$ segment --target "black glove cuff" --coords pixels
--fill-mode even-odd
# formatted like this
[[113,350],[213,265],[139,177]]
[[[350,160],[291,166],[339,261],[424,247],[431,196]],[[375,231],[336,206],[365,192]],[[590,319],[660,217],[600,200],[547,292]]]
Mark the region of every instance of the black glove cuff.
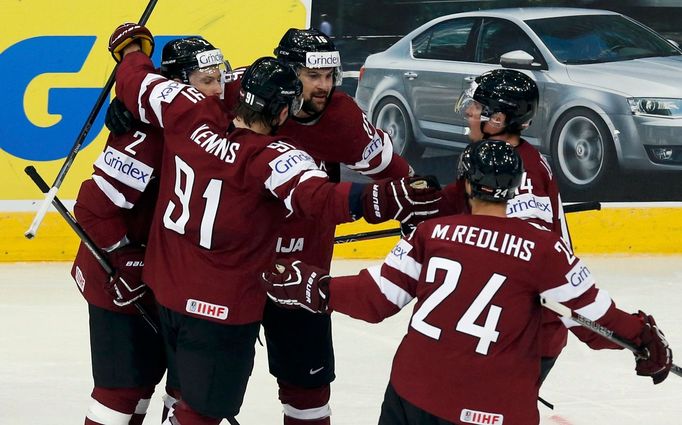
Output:
[[351,188],[349,194],[349,206],[351,217],[356,220],[364,216],[363,203],[362,196],[367,184],[356,183],[352,183]]

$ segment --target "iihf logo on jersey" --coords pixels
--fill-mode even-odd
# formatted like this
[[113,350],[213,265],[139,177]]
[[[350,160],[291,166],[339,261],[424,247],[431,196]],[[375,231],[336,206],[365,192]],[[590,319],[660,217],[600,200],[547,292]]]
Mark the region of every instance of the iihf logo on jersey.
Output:
[[479,425],[502,425],[503,423],[504,416],[500,414],[478,411],[466,409],[461,410],[460,420],[461,422]]
[[186,311],[189,313],[200,315],[217,319],[223,320],[227,319],[229,309],[225,306],[217,305],[198,300],[188,299],[186,305]]

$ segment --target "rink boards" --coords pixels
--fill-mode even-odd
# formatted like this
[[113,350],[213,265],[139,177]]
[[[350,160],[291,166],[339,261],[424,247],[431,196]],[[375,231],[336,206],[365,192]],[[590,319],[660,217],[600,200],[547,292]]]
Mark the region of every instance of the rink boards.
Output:
[[[663,203],[604,203],[601,211],[594,211],[568,214],[567,218],[574,248],[578,254],[600,254],[604,253],[633,254],[682,254],[682,203]],[[35,203],[17,205],[14,209],[27,209],[19,211],[0,212],[0,226],[2,233],[0,240],[0,261],[67,261],[73,259],[78,245],[77,237],[56,212],[48,213],[34,240],[28,240],[23,236],[36,213],[25,206],[38,205]],[[366,241],[342,244],[335,246],[335,258],[357,259],[362,258],[383,258],[397,241],[397,236]],[[342,225],[337,228],[337,235],[343,235],[397,227],[397,223],[393,222],[373,226],[361,221]]]

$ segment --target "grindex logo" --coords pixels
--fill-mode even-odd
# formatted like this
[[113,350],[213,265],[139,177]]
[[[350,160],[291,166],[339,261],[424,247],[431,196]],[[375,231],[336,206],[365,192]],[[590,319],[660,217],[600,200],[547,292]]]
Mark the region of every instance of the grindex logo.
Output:
[[143,191],[149,182],[153,172],[153,168],[117,150],[110,146],[107,146],[95,163],[95,166],[111,177],[139,191]]

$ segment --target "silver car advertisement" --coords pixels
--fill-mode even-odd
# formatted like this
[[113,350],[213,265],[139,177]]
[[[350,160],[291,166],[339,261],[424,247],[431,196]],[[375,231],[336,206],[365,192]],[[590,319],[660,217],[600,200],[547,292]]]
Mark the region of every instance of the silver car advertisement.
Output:
[[419,174],[434,174],[444,183],[452,182],[458,153],[469,143],[467,122],[453,110],[457,99],[478,75],[494,69],[507,68],[523,72],[537,83],[540,95],[537,113],[522,135],[549,160],[565,201],[677,201],[682,193],[682,52],[677,42],[682,42],[682,35],[674,25],[682,15],[682,3],[655,1],[516,1],[370,2],[322,0],[313,2],[312,25],[324,29],[334,40],[341,53],[345,80],[341,89],[352,95],[374,125],[387,131],[392,136],[395,151],[406,157]]

